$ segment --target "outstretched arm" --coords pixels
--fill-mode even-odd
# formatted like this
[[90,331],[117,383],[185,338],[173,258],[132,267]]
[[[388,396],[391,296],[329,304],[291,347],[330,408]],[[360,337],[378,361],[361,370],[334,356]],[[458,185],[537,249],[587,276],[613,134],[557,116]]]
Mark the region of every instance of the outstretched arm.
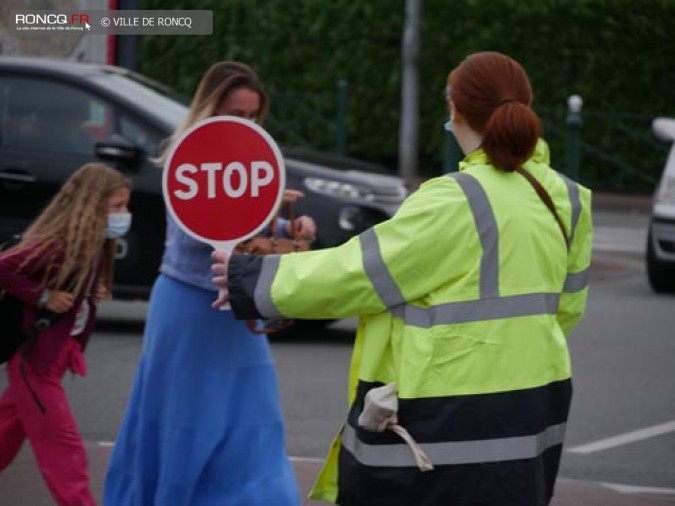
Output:
[[440,283],[444,283],[462,268],[457,258],[462,252],[450,246],[477,240],[473,229],[458,227],[456,221],[459,214],[466,216],[468,210],[466,198],[453,179],[439,178],[427,184],[406,200],[394,217],[373,227],[338,247],[278,256],[255,257],[238,255],[226,260],[224,256],[215,256],[216,283],[230,292],[213,304],[218,305],[228,297],[237,318],[267,317],[320,318],[336,318],[375,313],[421,298]]

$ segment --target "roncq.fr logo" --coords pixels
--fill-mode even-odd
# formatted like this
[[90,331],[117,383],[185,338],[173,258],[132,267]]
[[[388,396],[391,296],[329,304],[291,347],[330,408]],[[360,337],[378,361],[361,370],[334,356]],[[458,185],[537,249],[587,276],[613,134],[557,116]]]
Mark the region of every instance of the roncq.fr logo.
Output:
[[79,13],[74,13],[69,16],[65,14],[49,13],[17,13],[15,16],[15,25],[61,25],[78,24],[80,25],[89,23],[89,14]]

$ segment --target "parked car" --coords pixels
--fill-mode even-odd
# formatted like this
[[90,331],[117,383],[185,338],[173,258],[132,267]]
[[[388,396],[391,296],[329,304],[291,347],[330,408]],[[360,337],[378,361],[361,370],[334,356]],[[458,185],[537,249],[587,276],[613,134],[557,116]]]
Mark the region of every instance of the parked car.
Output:
[[[163,143],[186,116],[187,107],[166,88],[141,75],[119,67],[39,58],[0,56],[0,241],[24,230],[72,172],[84,163],[98,160],[109,164],[128,174],[134,185],[131,205],[134,219],[131,231],[119,244],[114,295],[118,298],[146,298],[157,272],[164,246],[165,208],[161,192],[161,171],[148,160],[160,152]],[[365,165],[346,159],[332,166],[317,162],[315,156],[302,157],[302,152],[297,151],[291,156],[286,155],[287,187],[302,190],[306,196],[297,203],[297,213],[313,216],[318,226],[315,248],[335,246],[392,215],[408,192],[399,178],[364,169]]]
[[672,143],[670,152],[661,178],[654,195],[654,200],[647,242],[647,254],[646,258],[648,279],[653,291],[660,292],[675,293],[675,118],[656,118],[653,122],[653,131],[657,138]]

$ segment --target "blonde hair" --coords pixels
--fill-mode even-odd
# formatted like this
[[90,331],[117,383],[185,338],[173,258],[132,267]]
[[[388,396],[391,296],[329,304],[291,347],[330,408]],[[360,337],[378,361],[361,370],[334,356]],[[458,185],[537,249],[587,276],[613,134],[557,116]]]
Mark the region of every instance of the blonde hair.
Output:
[[35,248],[24,264],[39,256],[45,256],[45,276],[42,281],[44,288],[71,291],[76,294],[80,293],[100,258],[102,265],[101,281],[111,294],[115,248],[115,240],[106,239],[107,220],[109,200],[118,190],[125,188],[131,190],[131,182],[122,173],[103,164],[91,163],[84,165],[71,175],[41,214],[36,219],[25,232],[18,247],[31,245]]
[[203,76],[196,91],[186,118],[183,123],[169,138],[161,155],[151,161],[161,166],[165,161],[171,148],[182,134],[195,123],[202,120],[216,115],[217,110],[221,103],[232,91],[244,88],[257,93],[260,97],[260,111],[256,119],[257,124],[263,123],[269,109],[269,100],[262,87],[257,75],[253,69],[242,63],[231,61],[224,61],[213,64]]

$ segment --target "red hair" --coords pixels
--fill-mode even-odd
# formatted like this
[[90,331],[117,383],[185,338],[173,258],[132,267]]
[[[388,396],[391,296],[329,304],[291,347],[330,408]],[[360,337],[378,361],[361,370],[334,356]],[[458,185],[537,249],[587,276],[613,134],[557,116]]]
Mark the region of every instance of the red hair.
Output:
[[533,96],[528,76],[520,64],[506,55],[496,52],[479,52],[469,56],[454,69],[448,77],[449,91],[456,110],[467,122],[470,127],[482,136],[482,146],[491,163],[498,168],[507,171],[513,171],[529,158],[533,152],[541,132],[541,122],[531,107]]

